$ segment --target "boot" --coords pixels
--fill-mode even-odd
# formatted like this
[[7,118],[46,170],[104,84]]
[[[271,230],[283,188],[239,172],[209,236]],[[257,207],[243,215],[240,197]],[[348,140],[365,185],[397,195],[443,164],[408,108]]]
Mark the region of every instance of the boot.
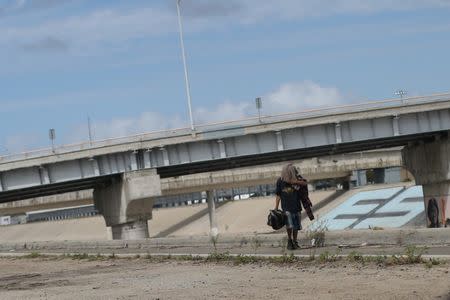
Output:
[[287,249],[290,250],[295,250],[295,248],[292,240],[290,239],[289,238],[287,245]]

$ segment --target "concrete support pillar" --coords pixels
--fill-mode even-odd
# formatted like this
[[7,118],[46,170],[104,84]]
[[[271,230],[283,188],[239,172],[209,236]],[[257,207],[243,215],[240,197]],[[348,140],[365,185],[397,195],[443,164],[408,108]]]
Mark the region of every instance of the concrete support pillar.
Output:
[[48,171],[46,167],[42,166],[39,167],[39,172],[40,176],[41,184],[50,184],[50,180]]
[[137,157],[136,156],[138,155],[138,151],[133,151],[131,152],[130,153],[130,167],[132,171],[133,169],[133,171],[138,169]]
[[357,170],[356,172],[357,186],[363,186],[367,184],[366,170]]
[[395,115],[392,120],[393,132],[394,136],[396,136],[400,135],[399,124],[399,116],[397,115]]
[[282,131],[276,131],[275,134],[276,134],[277,144],[277,150],[279,151],[283,151],[284,149],[283,138],[281,132]]
[[219,146],[220,158],[225,158],[227,157],[226,152],[225,144],[224,144],[223,140],[219,140],[221,139],[217,140],[217,142]]
[[164,166],[169,166],[170,164],[170,162],[168,152],[166,148],[164,147],[160,147],[160,150],[162,153],[163,160]]
[[342,189],[346,191],[350,190],[351,184],[351,176],[347,176],[347,177],[342,178],[339,180],[342,185]]
[[215,199],[215,192],[213,191],[207,191],[207,199],[209,216],[210,224],[210,234],[213,238],[217,237],[218,233],[219,233],[217,223],[216,215],[214,197]]
[[100,170],[98,162],[96,158],[92,157],[91,156],[88,160],[91,162],[95,177],[96,176],[100,176]]
[[403,162],[408,170],[412,173],[417,184],[423,186],[425,212],[428,227],[441,227],[450,225],[450,142],[447,138],[429,143],[417,145],[409,145],[402,150]]
[[144,153],[143,156],[144,154],[144,167],[147,169],[152,167],[151,158],[151,154],[152,150],[151,149],[147,149]]
[[123,224],[111,225],[112,239],[131,240],[135,240],[149,238],[149,232],[148,223],[146,219],[142,220],[131,222]]
[[335,126],[335,130],[336,142],[337,144],[342,143],[342,132],[340,123],[336,123]]
[[375,168],[374,170],[373,168],[374,178],[374,183],[377,184],[381,184],[385,182],[385,169],[383,168]]
[[113,179],[112,183],[106,186],[99,186],[94,189],[94,202],[97,209],[105,218],[106,226],[111,227],[112,239],[141,239],[149,237],[147,221],[152,218],[152,211],[154,198],[161,195],[161,186],[159,177],[154,169],[137,171],[122,174],[121,178]]

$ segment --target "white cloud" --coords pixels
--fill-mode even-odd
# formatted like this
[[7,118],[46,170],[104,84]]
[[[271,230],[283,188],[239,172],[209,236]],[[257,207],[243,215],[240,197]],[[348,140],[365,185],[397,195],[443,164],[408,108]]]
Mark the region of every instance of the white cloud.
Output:
[[[311,81],[284,83],[279,88],[262,96],[263,102],[263,115],[271,115],[294,112],[310,109],[310,108],[332,106],[343,102],[344,98],[339,90],[334,87],[325,87]],[[107,121],[100,121],[92,120],[92,131],[94,140],[119,137],[154,131],[181,128],[187,128],[189,125],[187,117],[178,115],[166,115],[154,112],[144,112],[137,117],[118,118]],[[247,102],[240,102],[226,101],[215,107],[200,107],[195,110],[195,123],[198,125],[202,124],[243,119],[247,117],[253,117],[257,115],[253,98]],[[14,136],[7,138],[4,144],[7,149],[0,149],[0,154],[11,153],[27,150],[43,141],[46,137],[28,133]],[[57,145],[88,141],[88,129],[87,122],[75,127],[66,134],[57,135]]]
[[14,1],[14,6],[16,9],[20,9],[24,7],[26,3],[26,0],[18,0]]
[[18,135],[7,137],[2,145],[5,145],[0,147],[0,156],[3,155],[21,152],[28,151],[32,149],[32,147],[41,141],[43,137],[30,132],[31,133],[23,133]]
[[[100,46],[106,47],[123,45],[127,41],[140,38],[176,32],[177,28],[176,13],[172,4],[166,8],[148,7],[121,10],[109,9],[100,9],[62,18],[55,18],[36,24],[30,24],[22,26],[3,26],[0,30],[0,44],[33,44],[48,38],[71,44],[71,48],[78,50],[77,53],[85,53]],[[186,0],[184,4],[186,31],[207,31],[213,28],[233,24],[249,24],[270,20],[282,20],[299,19],[340,14],[365,14],[386,11],[397,11],[428,8],[450,7],[450,1],[444,0],[407,0],[403,1],[389,0],[319,0],[315,1],[305,0],[281,0],[277,1],[259,0],[251,0],[243,1],[231,0],[225,4],[212,4],[208,1]],[[22,7],[26,1],[15,1],[15,7]]]
[[[263,106],[262,111],[263,115],[273,115],[281,113],[287,113],[305,110],[313,108],[328,107],[342,103],[345,99],[341,92],[336,87],[324,87],[312,81],[303,81],[301,82],[292,82],[283,84],[274,91],[268,93],[262,97]],[[206,123],[236,120],[257,115],[254,101],[253,99],[246,102],[242,102],[236,103],[229,101],[223,103],[214,108],[200,108],[195,110],[195,119],[197,123]]]
[[[263,96],[263,115],[270,115],[300,111],[312,108],[330,106],[341,103],[344,99],[341,93],[337,88],[331,87],[324,87],[312,81],[304,81],[302,82],[294,82],[282,84],[278,89]],[[93,120],[93,131],[95,139],[100,139],[125,136],[139,133],[178,128],[185,128],[189,126],[187,117],[178,115],[164,115],[160,113],[150,112],[145,112],[136,118],[119,118],[108,121],[97,122]],[[215,107],[199,107],[194,110],[194,118],[197,125],[202,124],[243,119],[247,117],[251,117],[256,115],[254,100],[250,100],[247,102],[241,102],[225,101]],[[85,123],[74,129],[67,142],[72,142],[86,140],[88,135],[88,130]]]
[[403,11],[416,9],[429,8],[450,7],[450,2],[446,0],[407,0],[403,1],[391,0],[379,0],[375,1],[369,0],[318,0],[314,1],[308,0],[279,0],[275,2],[267,0],[248,0],[243,3],[241,1],[235,0],[230,2],[242,4],[239,6],[235,6],[235,15],[239,17],[241,22],[252,23],[268,19],[294,19],[343,14],[366,14],[375,13],[383,11]]
[[150,8],[138,9],[140,10],[129,11],[101,10],[88,13],[84,15],[68,17],[64,19],[57,19],[38,24],[34,24],[30,26],[18,26],[0,29],[1,37],[0,42],[11,44],[12,43],[21,45],[35,43],[42,40],[51,38],[65,42],[69,42],[79,53],[83,53],[99,46],[120,45],[126,41],[173,31],[176,30],[175,16],[166,11]]
[[250,105],[249,103],[235,103],[228,101],[220,104],[215,108],[206,108],[202,107],[195,110],[195,119],[196,123],[207,123],[225,121],[243,119],[249,115]]
[[343,97],[340,91],[334,87],[323,87],[316,83],[311,81],[304,81],[302,82],[294,82],[283,84],[275,91],[270,93],[263,98],[263,102],[264,112],[269,115],[272,115],[276,113],[281,113],[294,112],[312,108],[323,107],[335,105],[343,101]]
[[[160,130],[174,129],[177,128],[186,127],[186,124],[179,115],[167,116],[159,113],[151,112],[145,112],[136,118],[117,118],[109,121],[93,122],[92,128],[94,139],[100,139],[125,136],[135,134]],[[73,134],[71,135],[71,139],[86,140],[88,135],[88,130],[86,125],[82,125],[75,129]]]

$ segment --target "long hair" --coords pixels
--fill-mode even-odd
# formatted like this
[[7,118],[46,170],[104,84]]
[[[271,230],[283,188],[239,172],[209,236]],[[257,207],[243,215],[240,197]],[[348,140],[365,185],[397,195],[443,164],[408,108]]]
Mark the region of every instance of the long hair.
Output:
[[291,183],[296,180],[297,172],[297,171],[293,164],[291,163],[289,163],[282,168],[281,177],[281,178],[284,182]]

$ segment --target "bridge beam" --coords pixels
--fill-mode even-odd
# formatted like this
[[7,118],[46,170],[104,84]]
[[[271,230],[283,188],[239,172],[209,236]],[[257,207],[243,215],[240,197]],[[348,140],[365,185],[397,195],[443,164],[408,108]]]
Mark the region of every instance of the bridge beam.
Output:
[[402,152],[403,161],[408,170],[412,173],[417,184],[423,186],[424,199],[424,203],[427,222],[427,227],[442,227],[450,222],[450,140],[446,138],[429,143],[425,143],[414,145],[409,145],[404,148]]
[[111,184],[94,188],[94,203],[99,212],[104,216],[106,225],[111,227],[113,239],[120,239],[133,240],[147,238],[149,237],[148,225],[147,221],[152,218],[152,210],[155,197],[161,196],[161,188],[160,179],[155,170],[151,169],[149,170],[137,171],[125,173],[118,179],[113,180]]

